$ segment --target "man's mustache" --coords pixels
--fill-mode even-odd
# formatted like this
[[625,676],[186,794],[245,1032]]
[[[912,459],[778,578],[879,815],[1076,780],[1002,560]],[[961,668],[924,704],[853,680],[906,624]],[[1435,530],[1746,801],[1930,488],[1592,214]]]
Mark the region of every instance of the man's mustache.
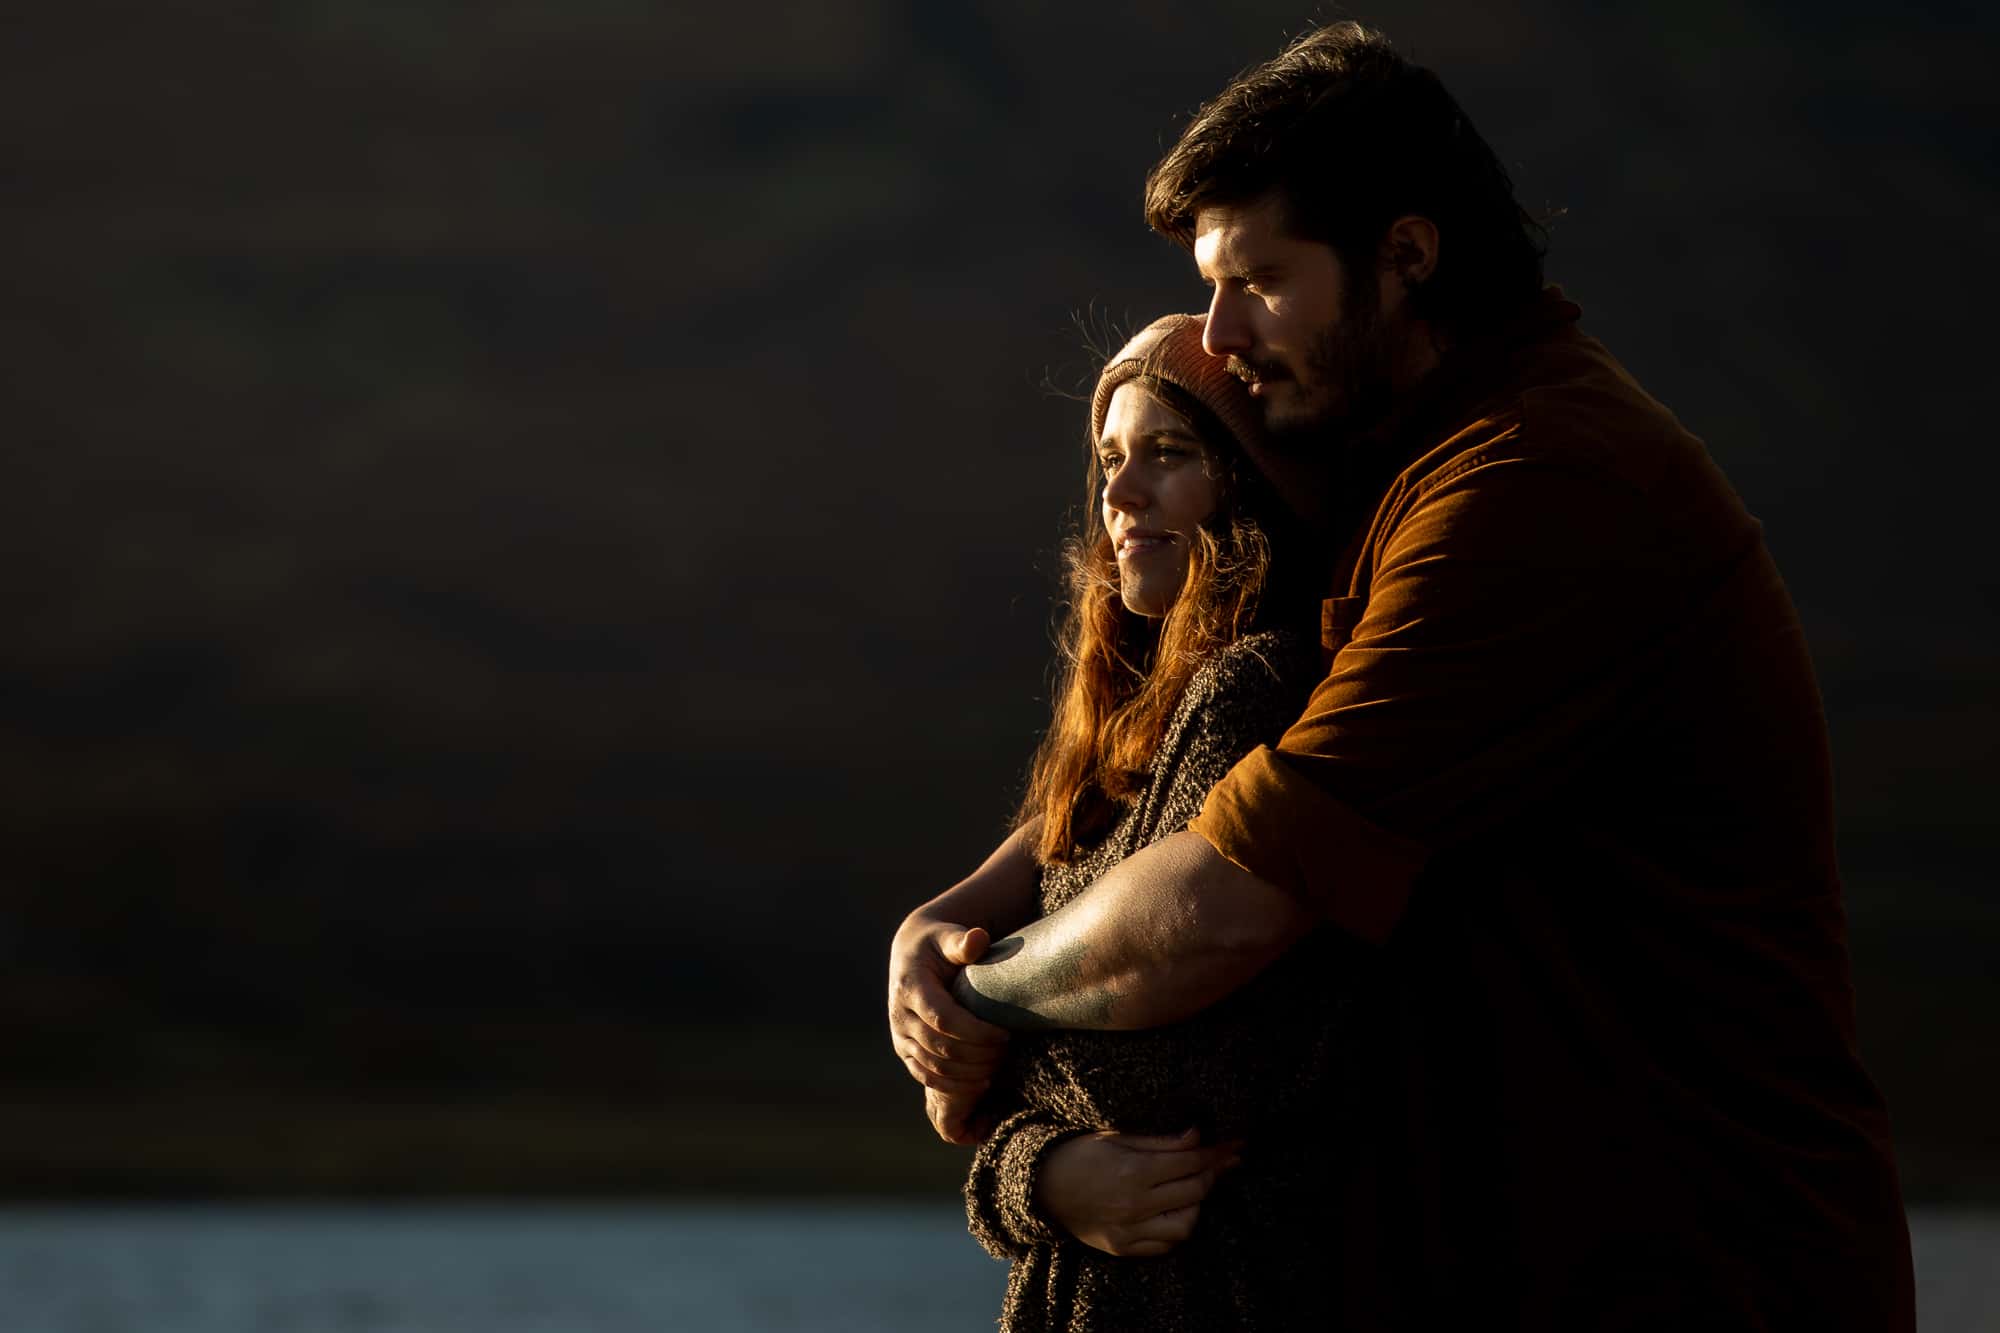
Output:
[[1283,367],[1275,363],[1251,361],[1236,355],[1230,355],[1227,359],[1225,369],[1246,384],[1261,381],[1267,382],[1287,378]]

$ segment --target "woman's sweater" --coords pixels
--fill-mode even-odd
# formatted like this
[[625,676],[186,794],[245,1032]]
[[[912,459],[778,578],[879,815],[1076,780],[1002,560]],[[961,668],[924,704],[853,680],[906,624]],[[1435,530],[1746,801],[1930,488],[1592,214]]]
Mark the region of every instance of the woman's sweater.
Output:
[[[1007,1333],[1050,1331],[1279,1329],[1312,1319],[1315,1262],[1324,1259],[1330,1228],[1314,1189],[1332,1155],[1324,1150],[1325,1112],[1338,1087],[1328,1078],[1328,1040],[1339,997],[1359,960],[1337,936],[1315,935],[1239,992],[1184,1023],[1142,1032],[1070,1031],[1016,1034],[989,1108],[1004,1117],[976,1154],[965,1188],[970,1231],[990,1253],[1013,1261],[1001,1327]],[[1188,825],[1210,787],[1253,747],[1274,741],[1297,715],[1322,668],[1317,645],[1299,636],[1264,631],[1237,641],[1194,675],[1161,742],[1147,788],[1096,846],[1073,862],[1044,869],[1041,908],[1052,913],[1133,852]],[[1084,1246],[1050,1226],[1033,1205],[1035,1174],[1044,1153],[1069,1135],[1096,1130],[1158,1135],[1192,1128],[1204,1143],[1244,1139],[1243,1163],[1222,1176],[1205,1202],[1192,1236],[1162,1258],[1120,1258]]]

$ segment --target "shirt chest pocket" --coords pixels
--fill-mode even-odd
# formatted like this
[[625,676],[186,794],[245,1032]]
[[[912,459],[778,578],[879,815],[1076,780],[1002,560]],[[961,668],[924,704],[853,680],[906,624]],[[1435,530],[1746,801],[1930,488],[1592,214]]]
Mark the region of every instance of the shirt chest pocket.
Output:
[[1366,608],[1367,598],[1363,596],[1350,596],[1325,599],[1322,604],[1321,621],[1321,645],[1324,656],[1329,659],[1348,643]]

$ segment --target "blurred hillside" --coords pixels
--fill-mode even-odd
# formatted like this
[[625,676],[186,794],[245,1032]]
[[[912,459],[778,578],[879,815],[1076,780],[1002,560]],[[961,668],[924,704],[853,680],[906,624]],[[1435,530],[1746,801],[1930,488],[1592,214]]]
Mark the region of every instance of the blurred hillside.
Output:
[[[926,1187],[951,1175],[879,1033],[880,953],[900,913],[968,868],[998,834],[1041,719],[1052,547],[1080,482],[1079,408],[1056,392],[1088,374],[1074,318],[1137,321],[1203,300],[1188,263],[1138,221],[1138,182],[1189,109],[1307,20],[1299,6],[794,1],[759,7],[285,0],[249,10],[49,8],[11,23],[0,96],[6,240],[0,586],[16,625],[0,664],[0,796],[10,854],[0,880],[0,1022],[15,1074],[0,1184],[17,1192]],[[1560,211],[1548,268],[1642,381],[1702,435],[1765,523],[1813,637],[1835,741],[1861,1018],[1919,1198],[2000,1197],[1996,842],[2000,604],[1983,505],[2000,472],[1982,425],[1999,195],[1990,13],[1703,4],[1527,4],[1394,3],[1364,14],[1441,73],[1516,170],[1524,203]]]

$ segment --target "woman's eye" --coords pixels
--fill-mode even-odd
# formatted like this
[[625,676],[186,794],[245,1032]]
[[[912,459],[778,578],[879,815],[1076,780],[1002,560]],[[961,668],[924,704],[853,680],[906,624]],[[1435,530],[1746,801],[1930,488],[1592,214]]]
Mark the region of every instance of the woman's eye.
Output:
[[1099,461],[1101,469],[1107,476],[1115,472],[1121,460],[1120,456],[1114,455],[1101,455]]

